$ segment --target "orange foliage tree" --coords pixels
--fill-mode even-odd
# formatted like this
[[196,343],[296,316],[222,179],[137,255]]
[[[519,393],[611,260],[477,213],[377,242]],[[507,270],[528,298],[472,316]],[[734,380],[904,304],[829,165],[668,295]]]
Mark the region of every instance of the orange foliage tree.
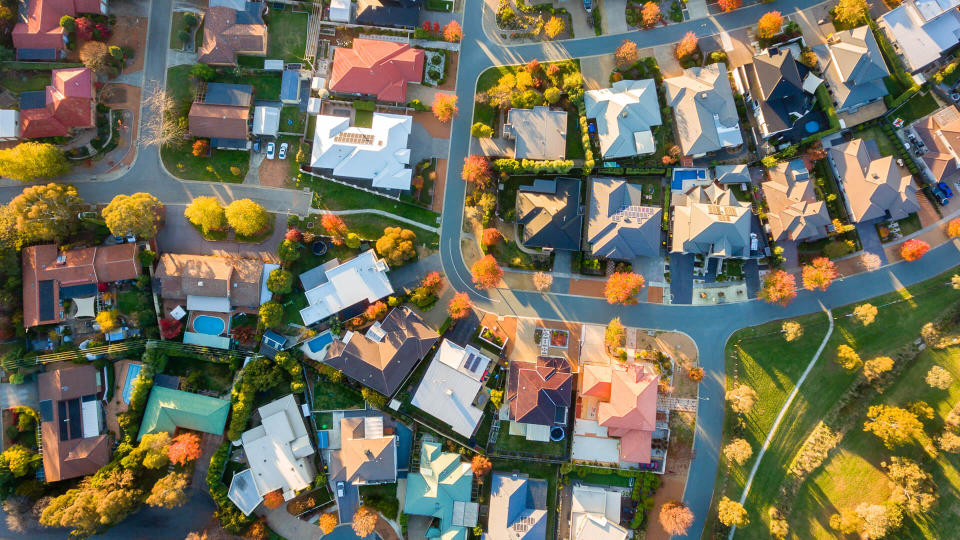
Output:
[[338,521],[336,514],[332,512],[327,513],[323,514],[318,518],[317,524],[321,529],[324,534],[330,534],[337,525]]
[[948,236],[952,238],[960,237],[960,218],[954,218],[948,223],[947,232]]
[[718,5],[722,11],[727,12],[734,10],[742,6],[742,0],[718,0]]
[[451,121],[458,113],[457,98],[454,94],[439,93],[435,95],[432,107],[433,113],[438,120],[444,123]]
[[635,42],[628,40],[624,40],[616,50],[615,53],[615,59],[617,67],[622,68],[626,68],[631,66],[637,61],[639,57],[637,45]]
[[495,228],[491,227],[483,230],[482,233],[482,241],[483,245],[489,247],[497,244],[501,240],[502,236],[499,231]]
[[659,5],[653,1],[648,1],[643,5],[641,13],[643,22],[645,26],[650,27],[660,21],[661,15],[661,11]]
[[197,139],[194,143],[192,147],[192,154],[197,157],[206,156],[209,151],[209,142],[205,139]]
[[459,292],[452,297],[448,305],[448,313],[451,318],[457,320],[465,318],[469,315],[472,305],[468,295],[466,292]]
[[364,538],[371,534],[374,530],[379,517],[374,511],[366,507],[360,507],[353,516],[352,527],[357,536]]
[[497,263],[496,258],[489,254],[474,263],[471,268],[472,279],[475,286],[480,289],[485,289],[495,287],[500,281],[503,275],[503,271]]
[[493,173],[489,161],[484,156],[476,155],[470,155],[464,159],[464,163],[461,175],[463,180],[475,184],[481,188],[486,187],[492,181]]
[[460,24],[455,20],[451,20],[448,24],[443,27],[443,35],[445,40],[449,42],[459,42],[462,38],[463,33]]
[[443,278],[439,272],[435,271],[427,274],[422,281],[420,286],[433,294],[437,293],[443,285]]
[[763,288],[758,292],[758,297],[770,303],[778,303],[785,306],[791,302],[796,296],[796,285],[794,276],[782,270],[777,270],[767,274],[763,281]]
[[680,59],[684,58],[692,54],[697,50],[698,40],[694,32],[688,31],[676,46],[676,56]]
[[364,312],[364,317],[370,321],[375,321],[386,315],[388,308],[387,304],[381,301],[375,303],[368,306]]
[[765,14],[759,19],[757,27],[757,35],[761,38],[771,38],[779,33],[782,27],[784,19],[779,11],[772,11]]
[[478,454],[473,457],[471,465],[473,473],[477,478],[485,476],[492,470],[492,463],[485,456]]
[[267,508],[272,509],[279,507],[284,501],[282,494],[280,490],[276,490],[268,493],[264,495],[263,500],[264,504]]
[[345,224],[341,218],[334,214],[326,213],[321,216],[321,225],[325,230],[330,237],[331,235],[331,240],[334,245],[342,245],[347,234],[348,234],[348,230]]
[[900,253],[902,258],[907,261],[915,261],[921,259],[930,248],[930,246],[927,242],[917,239],[910,239],[903,243]]
[[805,265],[802,270],[802,276],[803,286],[807,289],[825,291],[838,276],[836,265],[829,259],[825,257],[814,258],[810,265]]
[[200,439],[197,435],[189,432],[185,432],[174,438],[167,449],[168,457],[171,462],[176,465],[184,465],[199,458],[201,454]]
[[632,304],[637,302],[636,296],[644,286],[644,279],[640,274],[625,272],[614,272],[608,279],[605,286],[604,294],[609,304]]

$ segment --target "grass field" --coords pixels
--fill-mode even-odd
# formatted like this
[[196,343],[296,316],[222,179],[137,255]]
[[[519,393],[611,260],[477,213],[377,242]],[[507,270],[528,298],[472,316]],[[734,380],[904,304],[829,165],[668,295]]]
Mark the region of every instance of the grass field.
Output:
[[193,155],[190,144],[185,143],[177,146],[167,145],[161,148],[161,155],[165,168],[172,174],[178,178],[188,180],[214,181],[229,183],[242,183],[249,167],[249,152],[243,151],[213,150],[211,157],[197,157]]
[[332,384],[326,380],[322,380],[314,385],[314,408],[318,410],[334,410],[345,409],[364,408],[365,403],[360,392],[345,384]]
[[[306,114],[300,111],[298,107],[292,106],[286,106],[281,109],[280,122],[280,131],[284,132],[299,133],[303,134],[306,123]],[[295,151],[293,155],[287,158],[295,157],[295,156]]]
[[307,33],[308,14],[285,11],[274,11],[265,18],[269,28],[268,37],[268,57],[274,59],[278,58],[288,62],[300,62],[305,53],[305,37]]
[[51,82],[51,77],[49,72],[27,72],[25,73],[6,73],[4,77],[0,80],[0,85],[15,94],[30,91],[43,91]]
[[568,111],[567,116],[567,126],[566,141],[565,158],[569,160],[578,159],[584,159],[585,155],[583,146],[579,120],[579,115],[574,111]]

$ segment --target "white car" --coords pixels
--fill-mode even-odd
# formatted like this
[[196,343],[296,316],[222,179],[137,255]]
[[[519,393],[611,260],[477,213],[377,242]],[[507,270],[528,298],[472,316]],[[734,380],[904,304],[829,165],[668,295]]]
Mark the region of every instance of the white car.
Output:
[[751,242],[750,247],[751,251],[756,251],[758,248],[758,237],[756,233],[752,233],[750,234]]
[[344,483],[345,482],[341,481],[337,483],[337,497],[341,499],[344,495]]
[[285,142],[280,145],[279,151],[279,155],[278,156],[280,160],[284,160],[286,157],[286,155],[288,147],[288,143]]
[[270,142],[267,146],[267,159],[272,160],[275,158],[275,152],[276,148],[274,142]]

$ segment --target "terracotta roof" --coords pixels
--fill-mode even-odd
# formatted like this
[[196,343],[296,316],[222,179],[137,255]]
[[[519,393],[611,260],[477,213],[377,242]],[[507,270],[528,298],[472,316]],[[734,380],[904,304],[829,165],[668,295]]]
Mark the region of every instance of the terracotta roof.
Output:
[[589,364],[583,367],[582,395],[596,397],[602,399],[609,400],[610,397],[612,376],[609,367]]
[[[397,465],[396,460],[396,437],[391,433],[387,434],[384,429],[384,417],[352,417],[342,419],[340,425],[340,450],[331,453],[331,474],[334,481],[344,481],[356,484],[391,482],[396,480]],[[368,433],[368,427],[380,428]]]
[[212,256],[177,254],[161,254],[155,275],[160,280],[162,294],[165,299],[186,299],[187,295],[194,296],[228,297],[232,306],[259,306],[263,266],[263,262],[251,259],[231,258]]
[[564,358],[539,357],[534,361],[512,360],[509,367],[507,394],[504,398],[510,403],[510,419],[517,422],[544,425],[549,426],[565,420],[566,410],[571,405],[572,383],[573,376],[569,364]]
[[406,102],[407,82],[421,82],[424,63],[424,52],[419,49],[413,49],[408,44],[366,39],[353,39],[352,48],[339,48],[335,49],[333,66],[329,87],[334,92],[355,94],[374,95],[381,101]]
[[224,65],[236,65],[237,54],[254,55],[267,55],[268,31],[258,11],[239,12],[226,6],[216,6],[208,9],[204,15],[203,28],[203,43],[198,52],[198,61],[205,64]]
[[916,123],[913,127],[928,149],[921,158],[925,163],[936,181],[943,181],[956,175],[960,169],[960,112],[954,104],[927,116]]
[[189,132],[191,136],[198,137],[241,139],[248,136],[249,107],[243,107],[203,103],[193,103],[189,112]]
[[620,437],[620,456],[623,461],[638,463],[650,463],[652,434],[656,427],[656,408],[659,377],[652,370],[641,365],[628,366],[598,366],[609,371],[611,380],[609,398],[599,404],[597,418],[599,425],[607,427],[609,436]]
[[86,128],[94,126],[95,120],[93,103],[94,93],[91,71],[87,68],[71,68],[65,69],[51,70],[51,84],[45,88],[45,108],[27,109],[21,111],[21,130],[20,134],[22,138],[34,138],[67,135],[72,128]]
[[65,15],[75,16],[79,13],[100,13],[100,0],[26,0],[27,8],[25,17],[15,25],[12,35],[15,48],[40,49],[64,49],[63,30],[59,24],[60,18]]

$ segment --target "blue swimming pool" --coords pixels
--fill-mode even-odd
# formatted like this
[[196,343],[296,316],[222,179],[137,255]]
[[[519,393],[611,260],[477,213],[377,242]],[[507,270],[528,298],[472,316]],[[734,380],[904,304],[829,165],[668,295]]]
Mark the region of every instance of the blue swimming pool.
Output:
[[689,180],[706,180],[706,170],[702,169],[687,169],[679,168],[673,170],[672,177],[671,188],[674,190],[681,190],[683,186],[683,182]]
[[225,322],[220,318],[207,315],[197,315],[193,322],[193,328],[195,332],[213,335],[220,335],[224,333],[225,329]]
[[333,339],[331,331],[325,331],[307,342],[307,345],[311,353],[317,353],[323,350],[327,346],[331,344]]
[[133,382],[141,371],[142,365],[138,363],[130,363],[128,366],[123,388],[122,393],[122,398],[124,403],[129,404],[132,392]]

